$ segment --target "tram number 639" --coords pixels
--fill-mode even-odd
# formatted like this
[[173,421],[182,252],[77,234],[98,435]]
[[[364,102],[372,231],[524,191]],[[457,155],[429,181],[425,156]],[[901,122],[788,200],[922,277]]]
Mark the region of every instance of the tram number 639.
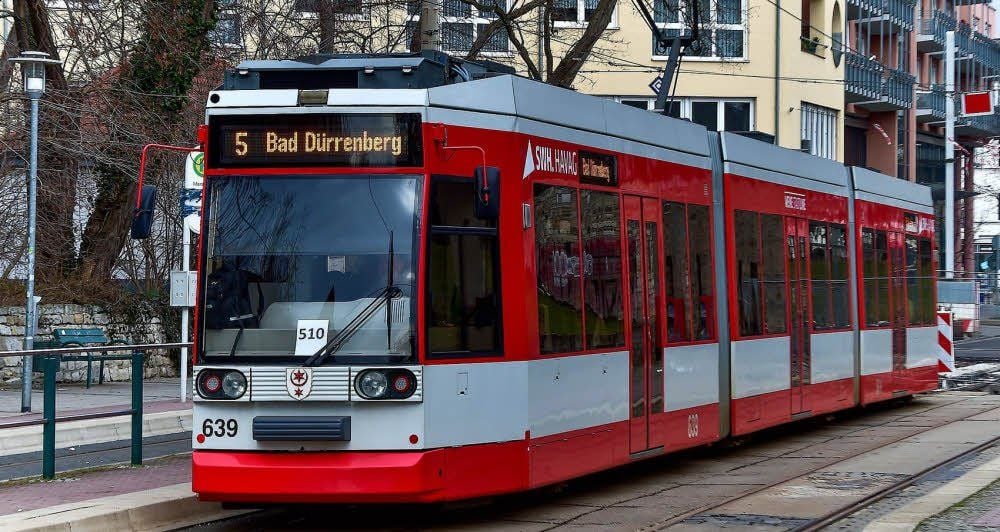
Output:
[[687,422],[687,434],[688,438],[694,438],[698,437],[699,431],[699,418],[698,414],[689,414]]
[[205,419],[202,426],[202,434],[206,437],[221,437],[225,436],[232,437],[236,436],[238,432],[238,423],[236,419],[225,419],[219,418],[217,419]]

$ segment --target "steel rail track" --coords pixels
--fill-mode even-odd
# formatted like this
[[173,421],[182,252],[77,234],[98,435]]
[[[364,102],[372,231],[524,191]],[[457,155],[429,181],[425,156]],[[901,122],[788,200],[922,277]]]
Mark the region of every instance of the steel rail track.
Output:
[[1000,443],[1000,436],[979,444],[946,460],[931,466],[909,477],[877,491],[855,502],[828,513],[796,528],[792,529],[793,532],[813,532],[819,530],[868,507],[921,481],[931,474],[950,466],[969,456],[977,454]]
[[[646,532],[666,529],[687,519],[760,493],[791,480],[809,475],[821,470],[847,461],[872,451],[876,449],[869,449],[856,452],[831,462],[822,464],[797,475],[780,479],[748,492],[730,497],[721,502],[707,504],[661,521],[640,528],[638,532]],[[956,422],[965,420],[983,413],[981,411],[969,415],[963,418],[951,420],[936,424],[914,433],[901,436],[888,441],[878,448],[882,448],[931,431]],[[960,458],[965,454],[971,452],[976,452],[977,448],[984,445],[988,447],[999,442],[1000,438],[994,439],[970,449],[955,457],[948,460],[948,462]],[[946,403],[925,411],[932,411],[953,403]],[[943,467],[939,464],[931,467]]]

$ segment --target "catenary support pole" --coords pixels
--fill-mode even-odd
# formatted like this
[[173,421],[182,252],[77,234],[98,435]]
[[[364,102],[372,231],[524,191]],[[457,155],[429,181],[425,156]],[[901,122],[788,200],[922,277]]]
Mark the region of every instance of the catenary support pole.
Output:
[[[34,300],[35,266],[36,210],[37,155],[39,99],[32,96],[31,101],[30,148],[28,195],[28,230],[26,290],[26,311],[24,345],[25,350],[32,350],[34,346],[36,304]],[[22,397],[21,412],[31,412],[32,356],[23,356],[22,369]]]
[[954,159],[955,87],[955,31],[948,31],[946,35],[945,58],[945,92],[946,96],[945,107],[946,116],[945,131],[945,171],[944,190],[945,194],[944,217],[944,239],[945,255],[944,260],[945,278],[954,278],[955,264],[955,207],[954,198],[955,188]]

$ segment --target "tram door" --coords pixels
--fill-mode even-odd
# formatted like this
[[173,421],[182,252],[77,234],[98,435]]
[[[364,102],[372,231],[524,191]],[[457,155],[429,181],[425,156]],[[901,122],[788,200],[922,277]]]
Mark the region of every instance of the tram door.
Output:
[[906,310],[907,302],[905,280],[907,264],[905,260],[905,243],[903,234],[890,232],[888,236],[888,250],[890,262],[890,315],[892,334],[892,370],[895,375],[906,369]]
[[810,333],[809,278],[810,274],[808,254],[809,248],[809,229],[807,219],[786,218],[787,268],[790,317],[789,322],[790,344],[790,376],[791,410],[792,415],[805,411],[803,401],[803,386],[810,383]]
[[663,353],[659,343],[659,267],[660,217],[659,200],[626,195],[624,203],[630,320],[630,453],[636,453],[650,449],[649,432],[650,413],[663,412]]

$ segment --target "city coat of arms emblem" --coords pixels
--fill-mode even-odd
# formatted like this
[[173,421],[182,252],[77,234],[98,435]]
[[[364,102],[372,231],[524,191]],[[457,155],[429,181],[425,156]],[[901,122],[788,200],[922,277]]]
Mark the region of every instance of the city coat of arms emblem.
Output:
[[290,397],[299,400],[305,399],[311,393],[313,372],[312,368],[300,368],[290,368],[286,369],[286,389]]

